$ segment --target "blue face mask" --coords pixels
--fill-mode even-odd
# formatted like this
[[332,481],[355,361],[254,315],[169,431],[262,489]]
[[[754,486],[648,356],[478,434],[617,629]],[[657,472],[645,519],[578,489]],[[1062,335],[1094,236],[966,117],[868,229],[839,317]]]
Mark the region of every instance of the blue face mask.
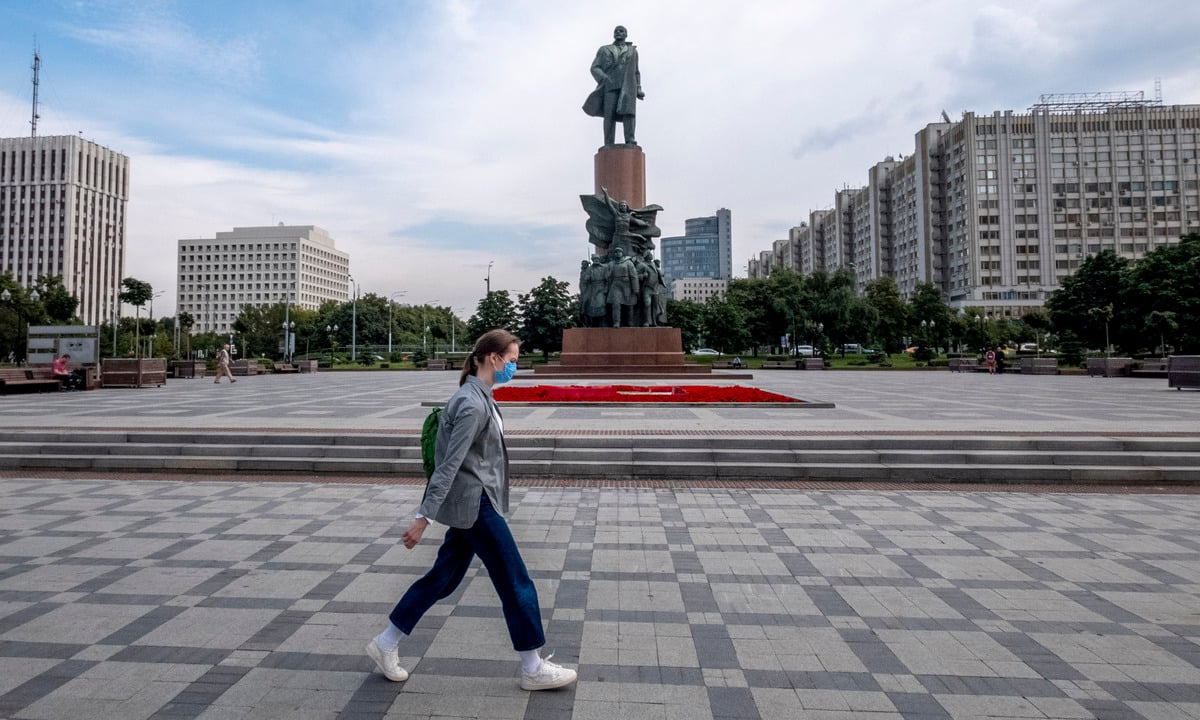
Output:
[[505,364],[504,370],[494,371],[494,379],[495,383],[500,384],[510,381],[515,375],[517,371],[517,363],[514,361],[510,361]]

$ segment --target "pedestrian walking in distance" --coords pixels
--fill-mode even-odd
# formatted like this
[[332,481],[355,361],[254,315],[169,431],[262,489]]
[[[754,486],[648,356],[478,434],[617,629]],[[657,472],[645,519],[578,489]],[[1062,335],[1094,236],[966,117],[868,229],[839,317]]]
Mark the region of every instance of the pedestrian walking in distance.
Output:
[[406,549],[418,545],[430,520],[449,526],[432,568],[409,588],[389,615],[389,625],[366,645],[366,652],[389,680],[400,682],[409,677],[399,661],[399,646],[433,604],[455,592],[476,555],[482,561],[499,597],[512,644],[521,661],[521,688],[532,691],[559,688],[575,682],[578,673],[541,657],[539,650],[545,643],[538,595],[503,514],[509,511],[508,455],[503,435],[503,420],[492,396],[493,385],[509,381],[515,374],[519,347],[518,337],[500,328],[481,335],[465,362],[458,389],[445,406],[436,440],[435,467],[414,520],[402,537]]
[[222,377],[227,376],[232,384],[237,381],[232,375],[230,367],[231,361],[229,344],[225,344],[217,355],[217,374],[214,383],[219,384]]

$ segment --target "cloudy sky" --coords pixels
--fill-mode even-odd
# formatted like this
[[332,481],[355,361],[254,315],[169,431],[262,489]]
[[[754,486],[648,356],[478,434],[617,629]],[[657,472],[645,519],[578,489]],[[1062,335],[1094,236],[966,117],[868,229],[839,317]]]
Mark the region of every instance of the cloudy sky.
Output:
[[1028,108],[1041,93],[1143,90],[1151,97],[1158,77],[1166,104],[1200,103],[1200,15],[1193,0],[1033,0],[1027,2],[768,0],[610,0],[590,3],[553,0],[364,0],[0,1],[0,137],[29,134],[32,51],[42,54],[39,135],[80,134],[132,158],[127,273],[166,291],[161,313],[174,311],[176,241],[247,225],[312,224],[325,228],[351,257],[352,271],[366,293],[406,292],[405,301],[451,306],[469,315],[482,295],[489,261],[493,288],[525,293],[546,275],[573,280],[588,247],[578,195],[592,190],[592,156],[601,141],[600,121],[579,110],[593,84],[588,69],[597,47],[610,41],[613,25],[624,24],[639,49],[646,100],[639,105],[638,138],[647,154],[647,199],[666,208],[659,216],[665,235],[682,234],[684,219],[732,209],[735,271],[744,274],[745,260],[832,199],[833,189],[863,184],[868,166],[885,156],[911,153],[914,132],[941,115]]

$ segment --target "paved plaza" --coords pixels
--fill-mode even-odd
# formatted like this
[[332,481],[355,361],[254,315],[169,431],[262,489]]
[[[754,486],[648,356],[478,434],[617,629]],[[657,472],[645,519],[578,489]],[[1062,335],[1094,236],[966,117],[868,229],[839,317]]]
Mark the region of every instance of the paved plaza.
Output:
[[[412,677],[401,685],[385,681],[361,651],[407,585],[431,564],[442,530],[433,526],[420,547],[408,552],[399,540],[422,489],[414,484],[292,482],[280,477],[239,480],[0,472],[0,718],[510,718],[569,719],[838,718],[1200,718],[1200,494],[890,490],[721,487],[522,487],[514,489],[512,527],[539,589],[548,641],[557,661],[579,668],[580,682],[566,690],[531,694],[518,689],[518,664],[486,572],[477,565],[457,593],[434,609],[400,650]],[[835,402],[835,409],[510,407],[503,410],[509,432],[731,431],[856,432],[1195,433],[1200,393],[1169,391],[1162,380],[829,371],[757,373],[753,385],[802,398]],[[420,403],[445,400],[457,385],[457,373],[333,373],[243,378],[234,386],[180,379],[160,388],[0,397],[0,428],[161,428],[245,431],[413,432],[429,411]]]
[[[715,428],[744,432],[767,430],[864,432],[868,431],[1161,432],[1195,431],[1200,425],[1200,392],[1170,390],[1164,379],[962,374],[939,371],[780,371],[756,371],[753,380],[723,380],[720,371],[702,382],[749,385],[803,399],[833,402],[834,409],[679,407],[510,407],[505,410],[505,428],[509,431],[651,429],[673,431]],[[429,410],[420,403],[445,401],[457,386],[458,372],[339,372],[308,375],[269,375],[240,378],[238,383],[216,385],[207,380],[170,380],[165,387],[0,397],[0,427],[163,428],[214,428],[235,431],[279,428],[381,431],[419,428]],[[548,381],[526,372],[518,376],[519,385]]]
[[577,687],[533,695],[518,689],[518,666],[485,571],[476,565],[459,592],[434,610],[400,649],[412,677],[400,685],[384,680],[361,651],[403,589],[431,563],[441,531],[411,552],[399,543],[404,514],[419,500],[419,486],[6,478],[0,485],[0,717],[11,718],[662,718],[1199,718],[1200,694],[1200,496],[763,490],[517,489],[512,524],[542,598],[549,650],[581,672]]

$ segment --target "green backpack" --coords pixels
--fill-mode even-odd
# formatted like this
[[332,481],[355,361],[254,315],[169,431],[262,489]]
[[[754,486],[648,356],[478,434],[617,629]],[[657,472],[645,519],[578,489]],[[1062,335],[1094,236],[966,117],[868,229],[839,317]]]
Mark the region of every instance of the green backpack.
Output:
[[420,439],[423,468],[428,483],[435,469],[435,458],[436,444],[443,407],[434,407],[424,421]]

